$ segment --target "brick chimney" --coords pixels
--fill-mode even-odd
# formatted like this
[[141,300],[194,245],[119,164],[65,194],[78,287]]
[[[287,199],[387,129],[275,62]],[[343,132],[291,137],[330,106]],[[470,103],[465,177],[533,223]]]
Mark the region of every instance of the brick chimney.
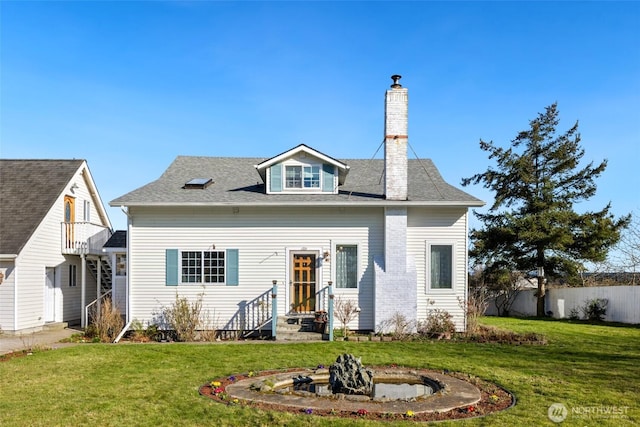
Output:
[[407,200],[407,156],[408,134],[408,90],[399,85],[400,75],[392,75],[393,83],[385,95],[385,166],[385,196],[387,200]]

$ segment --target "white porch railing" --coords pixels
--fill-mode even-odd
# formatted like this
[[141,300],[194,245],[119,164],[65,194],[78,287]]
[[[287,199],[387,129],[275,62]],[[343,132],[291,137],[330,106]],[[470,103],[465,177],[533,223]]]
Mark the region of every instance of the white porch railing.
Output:
[[256,333],[261,336],[263,331],[268,322],[272,320],[272,305],[271,290],[269,290],[250,301],[242,301],[239,305],[239,309],[236,313],[223,329],[226,330],[237,331],[240,336],[250,335]]
[[329,308],[330,290],[330,286],[325,286],[327,287],[322,288],[316,292],[315,299],[315,311],[321,311],[328,312]]
[[112,232],[110,228],[100,225],[87,222],[75,222],[71,223],[63,222],[61,225],[61,246],[63,254],[71,254],[75,255],[88,254],[102,254],[102,247],[111,236]]

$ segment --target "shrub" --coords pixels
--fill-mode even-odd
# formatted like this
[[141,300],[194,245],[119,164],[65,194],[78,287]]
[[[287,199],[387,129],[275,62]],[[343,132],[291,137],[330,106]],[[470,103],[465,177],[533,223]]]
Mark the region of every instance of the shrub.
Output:
[[101,303],[98,311],[98,307],[96,307],[97,314],[93,316],[92,324],[87,329],[87,335],[96,337],[99,342],[113,342],[124,326],[124,322],[120,312],[112,303],[111,298],[105,298]]
[[131,338],[134,341],[143,342],[147,342],[153,340],[157,341],[160,337],[159,329],[157,325],[153,324],[148,325],[145,329],[144,323],[135,318],[131,323],[131,328],[133,331]]
[[483,288],[479,288],[472,292],[469,293],[467,300],[458,297],[459,306],[465,311],[467,322],[467,332],[472,333],[477,331],[479,327],[479,318],[483,316],[488,306],[487,298],[487,294]]
[[576,307],[575,307],[570,310],[569,317],[570,320],[579,320],[580,318],[580,310]]
[[407,338],[415,329],[415,322],[407,320],[406,316],[399,312],[395,312],[391,317],[379,323],[376,328],[376,333],[380,335],[389,334],[395,339],[400,340]]
[[455,325],[452,320],[452,315],[445,310],[439,309],[430,310],[426,320],[418,325],[418,332],[419,334],[437,338],[450,337],[455,331]]
[[201,341],[210,342],[216,341],[218,338],[218,332],[219,318],[216,314],[214,309],[212,314],[207,310],[202,312],[200,320],[201,329],[199,333],[199,338]]
[[592,321],[603,321],[607,311],[608,299],[595,298],[590,300],[585,301],[585,306],[581,309],[585,318]]
[[355,319],[360,311],[360,309],[354,301],[349,299],[343,299],[339,297],[335,300],[334,313],[335,315],[341,323],[342,327],[343,336],[346,337],[348,333],[348,323]]
[[196,300],[190,303],[187,297],[180,297],[176,292],[176,298],[173,304],[163,308],[163,315],[168,325],[175,333],[177,341],[194,341],[196,337],[196,333],[201,323],[202,299],[202,295]]

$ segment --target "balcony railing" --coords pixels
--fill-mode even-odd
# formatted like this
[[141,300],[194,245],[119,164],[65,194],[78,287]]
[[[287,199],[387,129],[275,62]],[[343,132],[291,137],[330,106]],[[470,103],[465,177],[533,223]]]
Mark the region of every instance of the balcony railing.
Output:
[[73,254],[77,255],[86,254],[102,254],[102,247],[111,236],[112,232],[110,228],[100,225],[87,222],[77,222],[69,223],[63,222],[61,225],[61,246],[63,254]]

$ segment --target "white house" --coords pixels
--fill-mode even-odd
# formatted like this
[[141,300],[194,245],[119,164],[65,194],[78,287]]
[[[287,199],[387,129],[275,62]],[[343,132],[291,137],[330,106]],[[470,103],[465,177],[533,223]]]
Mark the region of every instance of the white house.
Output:
[[[468,207],[483,206],[482,201],[446,183],[430,159],[408,159],[408,94],[394,75],[394,84],[385,92],[384,159],[337,159],[303,144],[269,158],[178,157],[157,180],[109,202],[113,206],[122,206],[128,217],[128,321],[161,322],[159,313],[179,297],[200,298],[219,328],[249,330],[263,325],[275,316],[298,315],[327,308],[327,287],[331,284],[336,298],[354,300],[361,310],[349,328],[360,330],[378,330],[399,313],[410,321],[424,319],[430,309],[441,308],[452,314],[459,330],[465,327],[465,317],[459,300],[467,297],[467,243]],[[276,307],[271,307],[273,282],[277,284]]]
[[111,234],[111,225],[86,162],[82,160],[18,160],[0,159],[0,326],[5,333],[20,333],[40,330],[48,324],[64,322],[83,324],[85,306],[95,299],[100,287],[110,287],[109,265],[103,262],[102,246]]

